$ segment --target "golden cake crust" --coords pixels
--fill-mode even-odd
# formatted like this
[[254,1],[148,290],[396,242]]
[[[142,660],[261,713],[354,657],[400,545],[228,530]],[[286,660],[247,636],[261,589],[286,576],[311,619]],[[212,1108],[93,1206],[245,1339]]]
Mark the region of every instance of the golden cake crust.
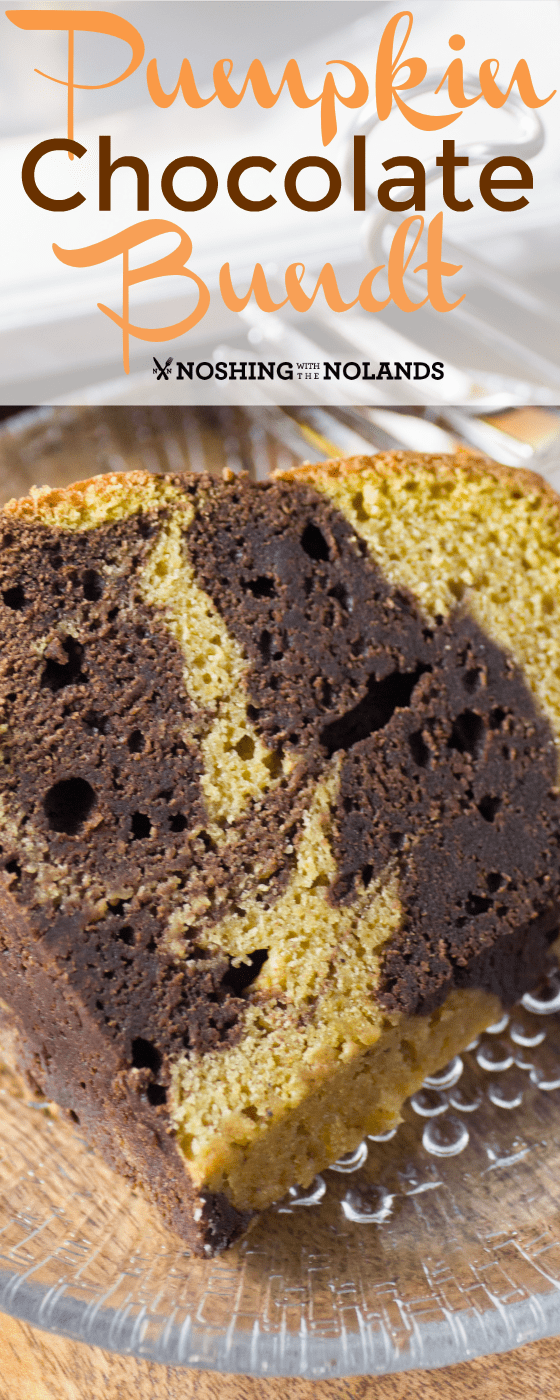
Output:
[[560,518],[560,497],[551,485],[538,473],[497,463],[486,455],[467,448],[458,448],[454,454],[427,454],[399,451],[380,452],[370,455],[362,454],[351,457],[330,459],[319,463],[304,463],[290,469],[279,469],[273,475],[274,479],[297,482],[319,476],[337,478],[369,471],[373,468],[379,477],[404,476],[418,467],[433,472],[434,476],[446,479],[456,476],[458,470],[465,472],[472,480],[482,480],[489,475],[509,488],[521,490],[525,495],[537,494],[555,506]]

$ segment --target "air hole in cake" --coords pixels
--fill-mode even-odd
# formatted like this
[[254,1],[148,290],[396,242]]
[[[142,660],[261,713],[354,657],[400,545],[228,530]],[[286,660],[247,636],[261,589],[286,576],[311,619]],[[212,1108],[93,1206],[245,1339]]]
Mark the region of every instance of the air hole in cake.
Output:
[[94,568],[86,570],[83,576],[82,585],[85,599],[92,602],[97,601],[101,598],[103,591],[103,583],[101,577]]
[[260,635],[258,646],[264,661],[268,661],[270,657],[272,637],[267,629],[263,629]]
[[463,678],[463,683],[467,691],[472,692],[478,688],[482,682],[483,676],[482,670],[477,667],[473,667],[466,672]]
[[254,597],[258,598],[262,598],[266,597],[270,598],[276,596],[276,590],[273,578],[261,576],[254,581],[248,581],[243,584],[244,587],[250,590]]
[[498,797],[487,795],[478,804],[478,809],[481,815],[486,822],[492,823],[501,806],[501,799]]
[[240,758],[245,761],[251,760],[254,756],[255,746],[254,740],[248,735],[244,735],[234,747]]
[[139,1069],[146,1068],[157,1074],[161,1065],[161,1054],[155,1045],[151,1042],[141,1037],[138,1037],[132,1040],[132,1066]]
[[320,562],[325,562],[329,560],[330,556],[329,548],[326,540],[320,529],[315,525],[310,522],[305,528],[301,537],[301,546],[308,556],[314,560]]
[[21,867],[15,858],[7,862],[4,868],[9,875],[15,876],[16,883],[18,882],[21,876]]
[[41,687],[56,692],[68,685],[75,684],[86,684],[86,679],[81,670],[84,653],[84,647],[71,635],[64,638],[58,638],[52,643],[50,649],[53,654],[49,656],[49,647],[45,653],[47,660],[41,678]]
[[147,1088],[147,1099],[152,1106],[156,1106],[167,1103],[167,1091],[164,1086],[156,1083],[150,1083]]
[[79,1125],[80,1121],[78,1114],[74,1110],[70,1109],[69,1114],[70,1119],[76,1124]]
[[249,955],[250,959],[249,964],[245,963],[236,967],[231,964],[223,979],[223,985],[231,990],[235,995],[239,995],[249,986],[253,983],[268,957],[268,949],[257,950]]
[[183,813],[178,813],[172,817],[170,823],[170,829],[172,832],[179,833],[185,830],[188,824],[187,818],[185,817]]
[[321,704],[325,709],[329,709],[331,704],[332,696],[332,687],[328,680],[322,678],[316,685],[316,687]]
[[345,586],[341,583],[338,583],[328,590],[328,596],[336,599],[344,610],[350,612],[353,610],[353,599],[348,596]]
[[472,710],[465,710],[457,716],[453,724],[449,746],[461,753],[470,753],[472,757],[477,758],[480,754],[483,745],[485,728],[482,716]]
[[93,789],[87,781],[81,778],[72,778],[59,782],[49,789],[45,797],[43,805],[50,829],[56,832],[68,835],[75,835],[89,816],[96,802],[96,797]]
[[131,753],[139,753],[145,748],[145,740],[144,736],[140,730],[136,729],[129,735],[127,743],[128,748]]
[[410,704],[412,692],[423,674],[432,668],[420,664],[413,673],[394,671],[378,682],[373,674],[368,678],[368,693],[355,707],[323,729],[320,740],[330,755],[341,749],[346,750],[388,724],[397,708],[407,708]]
[[25,605],[26,600],[24,590],[22,584],[18,584],[2,592],[2,598],[6,606],[15,611],[21,611]]
[[506,717],[506,711],[500,707],[496,707],[491,711],[490,718],[490,728],[494,730],[500,729]]
[[134,945],[134,931],[132,927],[128,926],[124,926],[119,931],[118,938],[128,946]]
[[136,812],[132,814],[131,825],[132,839],[146,839],[150,835],[152,827],[149,817],[145,813]]
[[282,776],[282,753],[274,750],[263,759],[263,764],[268,770],[272,779],[276,780]]
[[477,916],[488,911],[492,906],[493,901],[489,898],[470,893],[465,904],[466,914]]
[[489,892],[492,894],[497,892],[503,882],[503,875],[499,872],[490,872],[487,876],[486,882]]
[[107,729],[108,721],[107,717],[99,714],[94,711],[89,711],[81,717],[83,724],[89,729],[102,735],[105,735]]
[[409,745],[414,762],[420,767],[424,768],[428,766],[430,755],[430,751],[423,738],[422,731],[416,731],[409,736]]
[[351,503],[355,511],[357,518],[360,522],[365,522],[370,518],[364,508],[364,500],[362,492],[357,492],[352,499]]

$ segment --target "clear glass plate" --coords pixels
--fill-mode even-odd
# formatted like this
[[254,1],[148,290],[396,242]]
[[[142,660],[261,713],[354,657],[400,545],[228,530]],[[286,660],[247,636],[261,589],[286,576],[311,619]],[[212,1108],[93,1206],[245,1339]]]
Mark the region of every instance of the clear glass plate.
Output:
[[28,1102],[20,1085],[4,1070],[0,1085],[0,1310],[49,1330],[113,1350],[170,1364],[256,1374],[330,1377],[438,1366],[511,1347],[560,1331],[560,974],[554,973],[546,985],[495,1026],[408,1102],[400,1128],[384,1139],[367,1139],[355,1153],[335,1164],[304,1193],[297,1188],[259,1220],[240,1245],[212,1261],[195,1260],[164,1227],[150,1207],[105,1166],[54,1107]]

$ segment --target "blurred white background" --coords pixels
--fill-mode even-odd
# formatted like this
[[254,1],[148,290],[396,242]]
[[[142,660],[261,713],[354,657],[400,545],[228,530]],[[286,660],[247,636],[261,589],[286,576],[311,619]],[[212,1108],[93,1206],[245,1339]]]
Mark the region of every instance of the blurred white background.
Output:
[[[3,15],[0,54],[0,168],[5,210],[0,267],[0,402],[7,404],[321,404],[356,406],[463,405],[493,413],[515,404],[553,404],[560,401],[558,195],[560,183],[560,96],[534,114],[511,102],[500,112],[478,103],[449,128],[426,134],[415,131],[398,112],[369,131],[367,145],[368,186],[376,191],[385,158],[415,153],[429,166],[446,137],[471,154],[471,169],[460,173],[460,191],[475,206],[466,213],[443,212],[450,259],[464,268],[448,287],[448,295],[467,294],[461,307],[445,316],[428,307],[409,316],[392,306],[373,316],[357,310],[335,315],[319,295],[310,313],[260,313],[253,300],[241,316],[225,310],[218,291],[218,268],[228,260],[238,291],[247,289],[255,261],[264,263],[272,295],[281,300],[284,268],[292,261],[305,261],[310,291],[324,262],[333,262],[343,297],[353,298],[379,247],[386,249],[400,216],[385,216],[372,196],[367,214],[355,212],[346,188],[335,205],[319,214],[300,211],[287,201],[282,185],[286,168],[301,155],[325,155],[343,171],[355,129],[368,130],[375,108],[353,112],[339,106],[339,134],[326,150],[321,145],[319,109],[296,110],[285,91],[273,110],[262,111],[249,93],[233,112],[215,103],[196,112],[179,97],[167,111],[153,106],[146,88],[146,63],[155,56],[163,89],[176,87],[181,58],[189,57],[201,94],[212,92],[212,67],[219,57],[233,59],[232,84],[240,87],[251,59],[261,57],[273,87],[278,84],[288,57],[297,57],[307,93],[319,93],[331,58],[345,58],[362,68],[373,92],[377,48],[384,26],[399,7],[384,0],[265,0],[125,0],[111,6],[102,0],[87,9],[111,9],[137,26],[147,44],[144,62],[130,79],[106,90],[75,93],[75,136],[89,151],[79,162],[54,153],[41,162],[41,183],[59,197],[79,188],[87,200],[76,210],[64,214],[37,209],[20,185],[23,158],[40,139],[65,135],[66,89],[34,72],[35,67],[62,78],[66,75],[67,39],[63,32],[21,31]],[[124,377],[119,328],[96,308],[100,301],[120,312],[121,259],[82,271],[62,265],[52,252],[53,241],[65,248],[83,247],[147,217],[166,218],[186,229],[193,241],[192,267],[211,289],[211,310],[185,338],[159,346],[131,340],[131,374]],[[465,35],[464,70],[476,74],[483,58],[500,57],[500,79],[508,83],[517,60],[526,58],[539,96],[559,85],[560,3],[550,0],[417,0],[407,52],[425,57],[430,71],[440,76],[453,56],[447,41],[456,31]],[[219,383],[160,381],[152,374],[152,353],[177,360],[405,361],[444,361],[445,379],[420,381]],[[528,207],[516,213],[499,213],[485,206],[478,191],[479,162],[497,151],[524,153],[541,146],[529,159],[535,180]],[[188,214],[169,208],[159,189],[162,170],[170,160],[189,153],[209,159],[219,173],[219,193],[208,209]],[[140,325],[165,325],[185,317],[193,300],[182,277],[138,285],[131,300],[132,318]],[[136,178],[131,170],[120,170],[112,180],[112,212],[98,212],[97,145],[99,134],[112,135],[112,158],[138,154],[150,168],[150,214],[136,211]],[[76,80],[101,83],[121,72],[129,52],[118,39],[76,35]],[[235,159],[265,153],[277,162],[276,171],[245,176],[245,189],[256,198],[272,190],[276,206],[258,215],[237,209],[226,194],[226,174]],[[171,249],[176,240],[170,235],[138,251],[137,266]],[[445,92],[408,100],[431,112],[450,110]],[[175,186],[183,198],[197,197],[202,178],[183,172]],[[429,186],[426,220],[444,207],[438,179]],[[317,198],[324,176],[300,177],[301,192]],[[43,7],[15,4],[13,10]]]

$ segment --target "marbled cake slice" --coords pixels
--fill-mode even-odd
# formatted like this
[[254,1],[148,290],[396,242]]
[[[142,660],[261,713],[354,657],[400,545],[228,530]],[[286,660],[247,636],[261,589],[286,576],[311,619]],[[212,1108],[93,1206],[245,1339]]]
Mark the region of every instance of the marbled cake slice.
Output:
[[5,508],[1,521],[2,723],[0,993],[32,1082],[71,1112],[110,1162],[149,1192],[168,1220],[195,1249],[211,1252],[235,1239],[252,1214],[356,1145],[365,1132],[380,1133],[396,1122],[405,1097],[543,975],[558,928],[558,744],[560,732],[559,501],[540,479],[461,454],[446,459],[388,454],[296,470],[268,482],[135,473],[101,477],[59,492],[43,489]]

